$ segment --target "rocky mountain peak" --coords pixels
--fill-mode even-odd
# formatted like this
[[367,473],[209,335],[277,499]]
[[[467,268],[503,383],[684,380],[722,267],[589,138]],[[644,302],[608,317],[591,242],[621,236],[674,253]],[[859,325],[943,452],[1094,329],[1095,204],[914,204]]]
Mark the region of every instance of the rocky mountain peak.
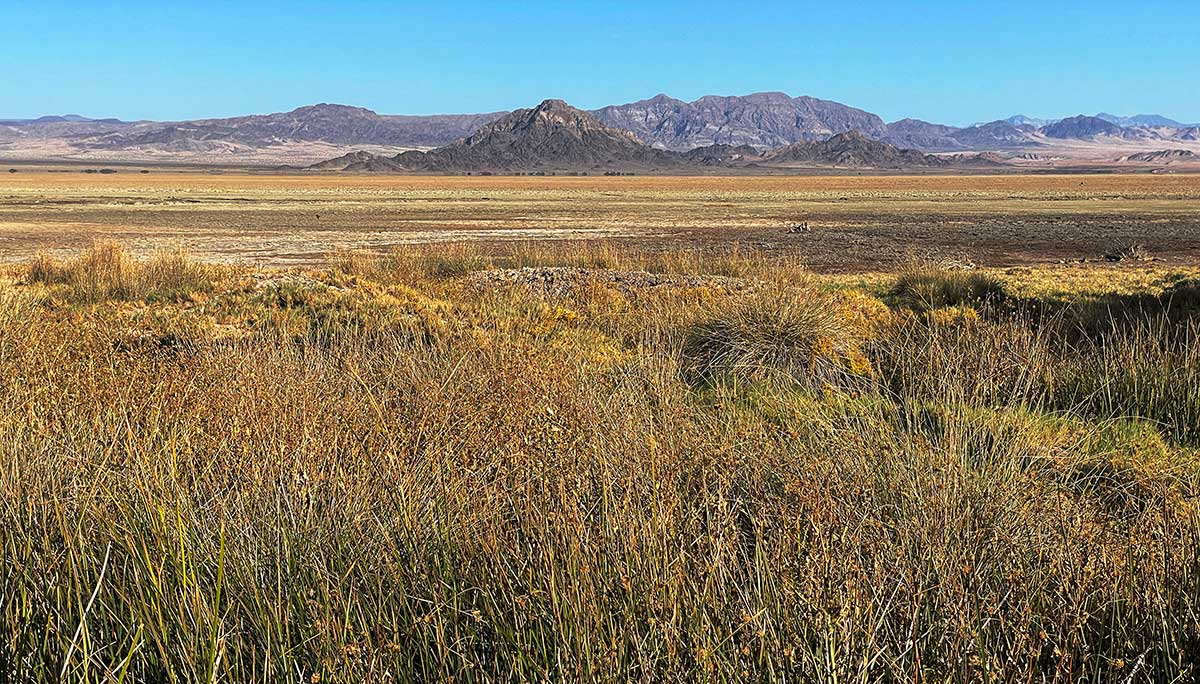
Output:
[[1063,139],[1068,138],[1090,138],[1099,135],[1121,136],[1124,132],[1121,126],[1097,117],[1082,115],[1067,118],[1040,128],[1041,132],[1047,137]]

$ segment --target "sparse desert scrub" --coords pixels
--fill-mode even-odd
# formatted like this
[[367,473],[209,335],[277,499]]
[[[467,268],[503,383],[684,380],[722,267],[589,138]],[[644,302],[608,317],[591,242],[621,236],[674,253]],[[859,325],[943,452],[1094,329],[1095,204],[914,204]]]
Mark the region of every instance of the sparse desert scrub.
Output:
[[[587,285],[558,295],[517,286],[482,288],[445,272],[334,266],[301,274],[217,272],[204,298],[143,298],[63,299],[61,284],[0,285],[0,676],[10,680],[267,681],[561,680],[1038,681],[1188,680],[1200,648],[1200,505],[1196,499],[1197,453],[1181,429],[1195,414],[1162,412],[1188,395],[1197,338],[1153,324],[1089,346],[1018,314],[947,320],[882,307],[870,294],[826,288],[817,280],[752,291],[676,286],[630,291]],[[690,336],[716,321],[760,369],[733,382],[693,382]],[[807,355],[826,337],[860,348],[872,369],[849,384],[767,380],[808,377]],[[128,344],[130,331],[185,339],[188,344]],[[1109,404],[1072,382],[1083,374],[1112,392]],[[608,267],[656,257],[618,254]],[[764,258],[749,272],[769,277],[773,266]],[[483,252],[464,261],[489,264],[498,257]]]

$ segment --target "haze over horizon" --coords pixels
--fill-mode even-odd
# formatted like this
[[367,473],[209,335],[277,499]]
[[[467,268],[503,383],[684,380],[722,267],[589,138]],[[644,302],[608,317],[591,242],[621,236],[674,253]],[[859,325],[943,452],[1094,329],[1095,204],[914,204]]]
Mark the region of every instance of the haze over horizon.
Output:
[[0,10],[0,44],[5,45],[6,79],[0,86],[0,118],[33,118],[51,113],[167,121],[286,111],[318,101],[360,106],[386,114],[469,113],[517,109],[554,96],[586,109],[644,99],[661,92],[680,99],[770,91],[830,99],[870,111],[889,121],[910,117],[960,126],[1017,114],[1049,118],[1105,112],[1121,115],[1157,113],[1186,122],[1200,121],[1200,90],[1194,82],[1200,61],[1185,27],[1200,25],[1200,4],[1179,2],[1141,3],[1096,2],[1080,8],[1019,1],[981,11],[940,0],[912,9],[878,1],[852,7],[768,2],[731,11],[717,3],[668,2],[617,8],[596,1],[565,6],[538,1],[511,8],[483,2],[460,2],[438,8],[409,3],[355,2],[328,8],[318,3],[188,3],[164,8],[148,2],[6,6]]

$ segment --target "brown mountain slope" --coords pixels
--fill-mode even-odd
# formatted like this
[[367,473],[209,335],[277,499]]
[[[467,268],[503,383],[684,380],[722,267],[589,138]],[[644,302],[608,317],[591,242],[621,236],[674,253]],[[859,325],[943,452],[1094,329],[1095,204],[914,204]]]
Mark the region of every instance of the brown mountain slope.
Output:
[[273,114],[177,122],[150,122],[135,124],[81,141],[81,145],[95,149],[116,149],[157,147],[166,148],[194,142],[224,142],[259,147],[288,142],[319,142],[341,145],[373,145],[403,147],[429,147],[442,145],[469,134],[480,126],[504,115],[500,113],[470,115],[384,116],[364,108],[333,104],[319,104]]

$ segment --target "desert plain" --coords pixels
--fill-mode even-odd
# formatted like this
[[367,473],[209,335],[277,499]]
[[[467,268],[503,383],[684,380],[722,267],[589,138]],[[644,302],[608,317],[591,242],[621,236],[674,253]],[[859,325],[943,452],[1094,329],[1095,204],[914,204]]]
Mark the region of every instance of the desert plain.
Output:
[[888,269],[913,258],[952,257],[995,267],[1095,260],[1131,246],[1166,263],[1194,264],[1200,261],[1200,176],[1183,174],[715,177],[517,177],[301,175],[238,172],[212,173],[124,169],[107,175],[26,167],[0,176],[0,262],[18,262],[43,251],[66,254],[100,240],[115,240],[140,255],[165,248],[184,247],[201,260],[299,267],[319,263],[334,251],[355,250],[381,251],[418,243],[606,240],[646,248],[721,248],[735,244],[796,257],[817,272],[849,272]]

